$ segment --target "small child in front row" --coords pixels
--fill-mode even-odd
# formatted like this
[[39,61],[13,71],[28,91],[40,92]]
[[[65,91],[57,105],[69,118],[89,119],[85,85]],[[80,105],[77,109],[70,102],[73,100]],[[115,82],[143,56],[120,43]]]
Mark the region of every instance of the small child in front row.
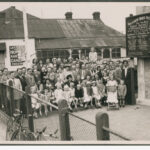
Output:
[[70,99],[75,107],[76,110],[77,108],[77,101],[75,97],[75,92],[74,83],[72,81],[70,84],[70,97],[71,95]]
[[41,105],[36,98],[38,98],[37,89],[36,87],[32,87],[31,90],[31,100],[33,112],[33,116],[36,118],[38,118],[38,111],[41,107]]
[[54,99],[56,99],[52,102],[56,105],[58,105],[58,102],[63,99],[64,99],[64,98],[63,94],[64,96],[63,92],[62,87],[59,83],[57,86],[57,89],[55,89],[54,94]]
[[[45,89],[44,92],[44,94],[40,94],[40,97],[43,101],[48,102],[49,102],[49,100],[48,89]],[[40,104],[43,106],[44,106],[44,112],[47,117],[48,114],[48,107],[47,109],[48,105],[47,104],[43,102],[43,103]],[[40,114],[42,117],[42,112],[40,108]]]
[[120,107],[125,107],[125,97],[127,93],[127,88],[125,84],[124,85],[124,80],[120,80],[120,84],[118,86],[118,95],[119,103]]
[[72,104],[71,93],[68,85],[66,84],[64,87],[63,95],[65,100],[67,101],[68,105],[70,111],[72,111],[71,102]]
[[97,86],[96,81],[93,81],[92,84],[93,97],[95,101],[95,106],[96,108],[100,108],[101,106],[100,102],[101,96],[99,92],[99,90]]
[[79,107],[83,107],[83,98],[84,94],[83,96],[83,90],[80,84],[77,84],[77,87],[75,89],[75,99],[76,97],[78,104],[81,106]]

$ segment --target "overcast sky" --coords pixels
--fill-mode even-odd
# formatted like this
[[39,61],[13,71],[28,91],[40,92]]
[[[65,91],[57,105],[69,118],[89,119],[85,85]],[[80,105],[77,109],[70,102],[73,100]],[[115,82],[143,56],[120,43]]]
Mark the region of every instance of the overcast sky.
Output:
[[119,3],[115,2],[111,3],[107,2],[108,3],[100,2],[85,2],[69,2],[71,3],[65,2],[42,2],[44,3],[39,2],[33,3],[34,2],[30,2],[22,3],[24,2],[19,3],[15,2],[0,2],[0,11],[5,9],[11,6],[16,6],[17,9],[21,10],[25,9],[27,11],[26,12],[41,18],[65,18],[64,14],[68,11],[72,11],[73,13],[73,18],[92,18],[92,13],[95,11],[99,11],[101,14],[101,18],[104,23],[109,26],[121,32],[125,33],[125,18],[129,16],[132,13],[134,16],[136,13],[136,6],[150,6],[150,2],[140,3],[132,3],[134,2],[126,3],[121,2]]

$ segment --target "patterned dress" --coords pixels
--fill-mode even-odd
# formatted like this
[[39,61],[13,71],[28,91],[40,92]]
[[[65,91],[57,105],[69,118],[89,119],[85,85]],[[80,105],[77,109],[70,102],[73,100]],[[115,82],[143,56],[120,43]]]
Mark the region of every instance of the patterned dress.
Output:
[[110,103],[118,103],[117,94],[117,87],[118,85],[116,80],[109,80],[106,85],[107,89],[107,102]]

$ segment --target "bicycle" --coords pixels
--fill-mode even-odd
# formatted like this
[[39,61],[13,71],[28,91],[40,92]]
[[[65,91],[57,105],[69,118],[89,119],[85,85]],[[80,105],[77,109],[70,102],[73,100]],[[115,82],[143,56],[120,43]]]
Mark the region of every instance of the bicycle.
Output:
[[[8,135],[5,136],[7,136],[6,139],[12,141],[39,141],[46,140],[46,137],[57,139],[58,139],[58,136],[56,135],[58,131],[58,129],[56,129],[53,133],[47,134],[45,134],[45,132],[47,128],[48,127],[45,127],[41,130],[37,130],[36,132],[32,132],[27,128],[29,127],[23,127],[23,119],[24,119],[22,114],[16,114],[18,115],[14,115],[13,118],[12,118],[8,121],[7,128],[7,135],[10,131],[11,135],[8,139]],[[14,130],[13,128],[14,126]]]
[[58,131],[58,129],[56,129],[53,133],[47,134],[45,134],[45,132],[47,128],[48,127],[44,127],[43,129],[38,131],[38,130],[34,133],[33,134],[37,142],[38,141],[46,140],[46,137],[51,138],[57,139],[60,138],[56,135]]
[[[8,121],[7,126],[7,130],[6,139],[12,141],[34,141],[35,139],[35,138],[28,128],[29,127],[23,127],[23,119],[24,119],[22,114],[15,114],[17,115],[13,114],[15,115]],[[10,137],[9,135],[10,133]]]

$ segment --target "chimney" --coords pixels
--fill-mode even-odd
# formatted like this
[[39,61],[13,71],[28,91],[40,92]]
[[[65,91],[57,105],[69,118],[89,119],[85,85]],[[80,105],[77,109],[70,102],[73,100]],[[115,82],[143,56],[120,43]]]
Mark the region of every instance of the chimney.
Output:
[[65,15],[67,20],[72,20],[72,12],[66,12]]
[[95,12],[91,15],[93,15],[93,20],[100,20],[100,12]]

